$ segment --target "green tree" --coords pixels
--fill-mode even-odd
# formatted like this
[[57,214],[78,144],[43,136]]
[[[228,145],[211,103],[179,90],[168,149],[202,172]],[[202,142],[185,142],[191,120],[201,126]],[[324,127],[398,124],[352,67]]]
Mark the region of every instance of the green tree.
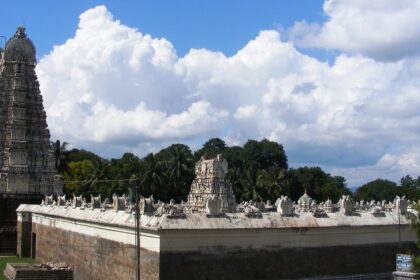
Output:
[[153,194],[155,198],[167,201],[167,197],[169,196],[168,192],[165,188],[167,181],[167,176],[164,171],[162,162],[158,161],[153,153],[149,153],[145,158],[141,160],[140,167],[140,173],[141,191],[142,195],[147,196]]
[[109,186],[112,184],[110,175],[110,171],[109,167],[110,167],[109,161],[102,159],[92,161],[92,168],[89,179],[90,184],[89,188],[89,192],[96,195],[101,194],[106,197],[112,195],[112,193]]
[[229,169],[232,168],[236,168],[243,169],[244,167],[244,155],[243,148],[239,146],[234,146],[230,147],[226,147],[222,153],[223,157],[227,160],[229,165]]
[[92,161],[99,160],[103,159],[101,157],[92,152],[81,149],[72,149],[68,151],[67,151],[66,155],[67,159],[67,162],[88,160]]
[[212,138],[207,141],[207,142],[203,144],[203,147],[195,152],[194,155],[195,160],[198,161],[202,156],[206,159],[214,158],[215,157],[219,154],[223,154],[223,153],[227,147],[226,143],[221,139],[219,138]]
[[243,148],[244,156],[244,163],[249,167],[256,169],[266,169],[273,166],[286,170],[288,169],[287,157],[284,150],[282,145],[276,142],[263,139],[262,141],[248,140],[245,144]]
[[263,200],[270,200],[274,201],[278,198],[283,194],[285,194],[284,187],[284,180],[286,173],[286,171],[274,166],[270,167],[270,168],[260,171],[257,180],[258,185],[262,187],[262,196]]
[[185,200],[189,191],[192,181],[194,177],[194,159],[191,151],[189,147],[185,145],[181,144],[174,144],[160,151],[156,156],[159,161],[162,162],[165,171],[170,181],[169,188],[170,186],[169,193],[170,197],[179,200],[183,199]]
[[393,201],[395,197],[399,191],[396,183],[388,180],[380,179],[376,179],[361,186],[356,190],[355,195],[356,200],[363,200],[368,201],[373,200],[380,201],[384,200],[389,201]]
[[67,156],[68,150],[67,152],[68,143],[66,142],[62,142],[59,140],[54,141],[56,142],[51,142],[51,146],[53,150],[55,161],[55,166],[57,170],[60,174],[63,174],[67,169]]
[[83,194],[88,192],[90,184],[90,180],[92,172],[94,168],[92,161],[88,160],[82,160],[84,161],[69,162],[67,171],[64,174],[64,182],[65,180],[64,191],[65,193],[70,195],[75,194]]
[[318,201],[324,201],[330,198],[332,201],[336,201],[344,194],[351,194],[350,190],[346,187],[345,178],[338,176],[334,177],[324,171],[319,167],[300,167],[295,169],[291,168],[287,173],[285,181],[285,193],[289,195],[293,201],[297,201],[305,191],[314,199]]
[[259,181],[258,178],[260,174],[259,173],[256,169],[250,168],[243,173],[243,176],[241,180],[242,191],[240,196],[243,201],[249,200],[258,201],[262,201],[263,199],[263,193],[262,186]]
[[412,178],[409,174],[400,179],[400,193],[405,196],[409,199],[413,201],[419,201],[420,199],[420,176],[416,179]]
[[237,202],[241,202],[237,200],[242,198],[242,192],[243,188],[241,183],[242,175],[242,171],[240,167],[230,167],[228,170],[227,177],[231,183],[232,185],[233,191],[235,195]]
[[109,188],[108,193],[113,194],[111,193],[116,193],[120,195],[123,193],[132,192],[131,188],[133,188],[134,181],[126,181],[125,180],[140,177],[140,171],[141,167],[140,160],[138,157],[131,153],[126,153],[119,159],[111,159],[109,168],[110,170],[110,175],[113,180],[124,180],[124,181],[116,181],[111,183]]

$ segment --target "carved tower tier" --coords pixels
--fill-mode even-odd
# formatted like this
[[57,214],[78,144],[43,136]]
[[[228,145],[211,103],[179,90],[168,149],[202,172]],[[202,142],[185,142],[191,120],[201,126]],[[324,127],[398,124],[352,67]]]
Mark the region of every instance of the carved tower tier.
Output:
[[59,189],[54,189],[54,177],[57,173],[54,163],[54,159],[50,143],[50,134],[47,127],[46,116],[43,106],[43,101],[40,92],[38,80],[35,72],[36,60],[36,52],[32,41],[26,36],[24,27],[18,27],[14,36],[7,41],[4,50],[0,49],[0,193],[17,193],[36,194],[57,192],[62,194],[62,186],[57,185]]
[[216,158],[207,160],[202,158],[196,163],[195,174],[196,172],[196,177],[192,183],[190,192],[188,196],[188,200],[185,209],[186,213],[205,213],[206,202],[215,195],[221,198],[222,202],[222,212],[236,212],[236,204],[235,197],[232,190],[232,186],[226,175],[228,168],[228,163],[220,154]]

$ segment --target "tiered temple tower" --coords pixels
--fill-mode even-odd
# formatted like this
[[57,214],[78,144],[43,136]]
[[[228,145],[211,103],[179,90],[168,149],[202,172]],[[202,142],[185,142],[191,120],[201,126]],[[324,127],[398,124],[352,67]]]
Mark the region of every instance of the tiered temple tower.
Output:
[[184,211],[187,213],[205,213],[206,201],[214,195],[222,199],[222,212],[236,212],[236,204],[235,197],[232,190],[232,186],[226,175],[228,168],[228,163],[220,154],[216,158],[207,160],[202,158],[196,163],[195,174],[196,172],[196,177],[192,183],[190,192],[188,196],[188,201]]
[[35,70],[36,62],[36,53],[32,41],[26,36],[24,27],[18,27],[14,36],[7,41],[4,49],[0,48],[0,253],[14,253],[16,249],[16,209],[22,203],[37,204],[41,202],[43,193],[62,193],[61,176],[56,175],[55,163],[50,144],[50,135],[46,121],[46,114],[43,107],[43,103]]
[[50,144],[50,134],[47,128],[46,116],[35,70],[36,62],[36,55],[35,48],[31,40],[26,36],[24,27],[18,27],[14,36],[7,41],[5,49],[0,51],[0,193],[27,193],[39,194],[56,192],[61,193],[63,189],[53,189],[54,176],[57,172],[55,168],[53,155]]

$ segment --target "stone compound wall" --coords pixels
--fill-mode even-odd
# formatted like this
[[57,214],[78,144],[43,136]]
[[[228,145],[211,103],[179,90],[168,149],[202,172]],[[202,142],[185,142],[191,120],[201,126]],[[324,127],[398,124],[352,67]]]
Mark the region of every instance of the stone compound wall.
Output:
[[[74,269],[74,279],[82,280],[103,279],[135,279],[135,246],[127,244],[122,241],[118,242],[96,237],[59,229],[34,223],[32,223],[32,231],[36,236],[36,253],[35,255],[37,262],[64,262],[72,265]],[[143,249],[141,251],[141,279],[159,279],[159,254]]]
[[25,203],[32,203],[39,204],[42,199],[41,195],[16,194],[0,193],[0,254],[16,254],[16,238],[17,234],[16,229],[16,210],[20,204]]
[[[222,279],[288,279],[314,277],[322,277],[338,275],[377,273],[382,272],[390,272],[395,270],[395,255],[398,250],[398,244],[380,244],[376,245],[341,246],[310,248],[273,248],[269,250],[259,249],[249,249],[227,250],[223,248],[213,248],[199,252],[162,253],[160,263],[161,267],[160,272],[161,279],[195,279],[199,280]],[[414,243],[406,243],[402,245],[403,249],[415,250]]]
[[[296,248],[279,247],[255,248],[229,248],[222,246],[203,247],[198,250],[184,251],[179,250],[154,252],[145,249],[141,249],[141,271],[142,279],[282,279],[367,273],[388,272],[395,270],[395,256],[398,251],[398,243],[380,243],[372,245],[361,245]],[[62,230],[52,227],[32,223],[32,233],[36,233],[36,260],[40,262],[65,262],[73,265],[75,279],[134,279],[135,273],[135,249],[133,245],[128,245],[123,242],[117,242]],[[401,245],[404,251],[408,250],[412,252],[416,250],[414,243],[406,242]]]
[[[329,218],[318,218],[303,213],[298,217],[283,217],[277,213],[264,213],[261,218],[249,218],[239,213],[218,217],[209,218],[201,214],[191,214],[178,219],[165,214],[161,216],[142,215],[141,256],[142,279],[286,279],[386,272],[392,272],[395,268],[395,255],[398,250],[399,228],[401,232],[402,248],[404,253],[415,253],[416,235],[404,216],[401,217],[402,225],[398,227],[396,214],[391,212],[379,217],[369,213],[347,216],[341,213],[329,213]],[[21,205],[18,210],[18,252],[31,251],[39,262],[65,262],[74,266],[75,279],[135,279],[135,257],[133,215],[124,211],[74,208],[70,207]]]

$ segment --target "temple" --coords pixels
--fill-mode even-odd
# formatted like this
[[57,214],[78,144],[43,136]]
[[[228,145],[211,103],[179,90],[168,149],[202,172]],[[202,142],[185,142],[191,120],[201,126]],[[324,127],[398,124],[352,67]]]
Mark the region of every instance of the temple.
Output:
[[[141,253],[140,269],[141,279],[301,279],[315,279],[345,275],[349,279],[390,279],[390,274],[395,268],[395,256],[397,252],[416,252],[416,232],[410,225],[410,219],[414,214],[412,206],[404,196],[388,202],[354,202],[350,196],[344,196],[334,203],[330,200],[318,203],[305,192],[298,201],[294,203],[288,196],[281,196],[274,204],[252,201],[236,203],[230,182],[226,175],[228,162],[220,155],[213,159],[200,159],[196,165],[196,178],[192,183],[187,203],[177,203],[172,199],[167,203],[144,197],[139,201],[140,225],[140,242],[136,243],[136,207],[126,196],[113,195],[111,199],[98,197],[46,195],[41,205],[22,204],[17,210],[18,228],[17,255],[34,257],[38,262],[63,262],[73,266],[75,279],[134,279],[136,268],[136,244],[139,244]],[[351,278],[362,274],[366,278]]]
[[0,52],[0,132],[0,192],[5,193],[34,193],[38,194],[56,192],[62,193],[62,190],[53,190],[54,177],[56,173],[53,155],[50,145],[50,134],[47,128],[46,116],[35,70],[36,60],[35,48],[32,42],[26,35],[24,27],[18,27],[14,36],[7,41],[5,49]]
[[236,206],[235,197],[232,190],[232,185],[226,177],[226,175],[228,168],[228,162],[220,154],[215,158],[206,160],[202,157],[196,164],[196,177],[192,183],[190,192],[188,196],[188,200],[185,209],[185,213],[202,213],[206,212],[206,202],[212,197],[215,199],[220,200],[221,207],[221,211],[226,212],[235,212]]
[[36,60],[36,52],[33,42],[27,37],[24,27],[20,26],[14,35],[7,42],[4,48],[0,48],[0,252],[10,251],[10,253],[14,252],[16,247],[16,208],[22,203],[39,203],[44,193],[62,193],[62,184],[58,184],[60,177],[56,173],[54,157],[50,142],[50,134],[47,127],[46,116],[43,106],[43,100],[40,92],[38,79],[35,72]]

